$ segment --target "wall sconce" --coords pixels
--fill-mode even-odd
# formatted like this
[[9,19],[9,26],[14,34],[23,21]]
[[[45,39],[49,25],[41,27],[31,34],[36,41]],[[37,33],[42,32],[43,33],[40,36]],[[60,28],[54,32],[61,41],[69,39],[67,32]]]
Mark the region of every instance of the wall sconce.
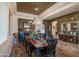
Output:
[[39,20],[37,23],[38,24],[40,24]]

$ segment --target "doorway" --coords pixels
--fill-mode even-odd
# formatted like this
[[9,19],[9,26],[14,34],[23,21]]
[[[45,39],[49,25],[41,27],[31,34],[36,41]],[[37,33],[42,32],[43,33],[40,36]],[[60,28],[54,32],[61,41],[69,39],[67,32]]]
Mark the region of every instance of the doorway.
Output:
[[52,22],[52,35],[55,37],[53,38],[57,38],[57,33],[56,35],[57,31],[57,21],[53,21],[55,22]]
[[35,24],[32,23],[34,23],[33,20],[23,19],[18,19],[18,32],[20,28],[21,29],[22,29],[27,32],[28,31],[34,31],[35,29]]

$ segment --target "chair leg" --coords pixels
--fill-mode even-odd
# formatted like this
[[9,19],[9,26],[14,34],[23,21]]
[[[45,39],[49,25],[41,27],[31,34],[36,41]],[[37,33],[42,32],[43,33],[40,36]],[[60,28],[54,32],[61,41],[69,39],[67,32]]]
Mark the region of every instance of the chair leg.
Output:
[[27,49],[27,53],[29,57],[30,56],[31,58],[32,54],[32,51],[29,49]]
[[35,53],[36,53],[36,57],[39,57],[40,55],[40,48],[36,48]]
[[53,51],[53,57],[55,57],[56,51]]

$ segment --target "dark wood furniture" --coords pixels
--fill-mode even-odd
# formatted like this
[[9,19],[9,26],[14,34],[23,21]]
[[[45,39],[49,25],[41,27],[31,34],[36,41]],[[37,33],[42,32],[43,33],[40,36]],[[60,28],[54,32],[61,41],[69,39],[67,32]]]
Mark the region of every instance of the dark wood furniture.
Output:
[[59,39],[66,42],[74,43],[79,44],[79,35],[71,35],[59,34]]
[[[33,51],[35,54],[35,56],[40,56],[40,52],[41,48],[47,47],[48,45],[48,43],[44,40],[34,40],[31,38],[27,39],[29,40],[26,39],[27,42],[28,40],[29,45],[27,45],[31,47],[29,47],[29,51],[28,56],[32,56]],[[29,55],[29,53],[30,53],[30,54]]]
[[79,44],[79,21],[73,21],[69,22],[61,23],[61,28],[59,34],[59,39],[63,41],[74,43]]
[[39,48],[44,47],[49,45],[47,45],[48,43],[43,42],[46,40],[37,40],[29,39],[29,41],[35,48]]

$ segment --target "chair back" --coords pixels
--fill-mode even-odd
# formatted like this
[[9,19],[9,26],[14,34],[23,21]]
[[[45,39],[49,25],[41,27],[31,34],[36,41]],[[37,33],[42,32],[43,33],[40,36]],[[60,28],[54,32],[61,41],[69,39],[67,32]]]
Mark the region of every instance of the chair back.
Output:
[[50,49],[55,50],[58,40],[58,39],[51,38],[53,39],[49,39],[48,42],[48,49]]
[[41,56],[47,56],[48,57],[53,55],[51,54],[55,54],[56,44],[57,46],[58,39],[54,39],[52,35],[51,37],[49,37],[47,41],[48,41],[48,46],[41,50]]

